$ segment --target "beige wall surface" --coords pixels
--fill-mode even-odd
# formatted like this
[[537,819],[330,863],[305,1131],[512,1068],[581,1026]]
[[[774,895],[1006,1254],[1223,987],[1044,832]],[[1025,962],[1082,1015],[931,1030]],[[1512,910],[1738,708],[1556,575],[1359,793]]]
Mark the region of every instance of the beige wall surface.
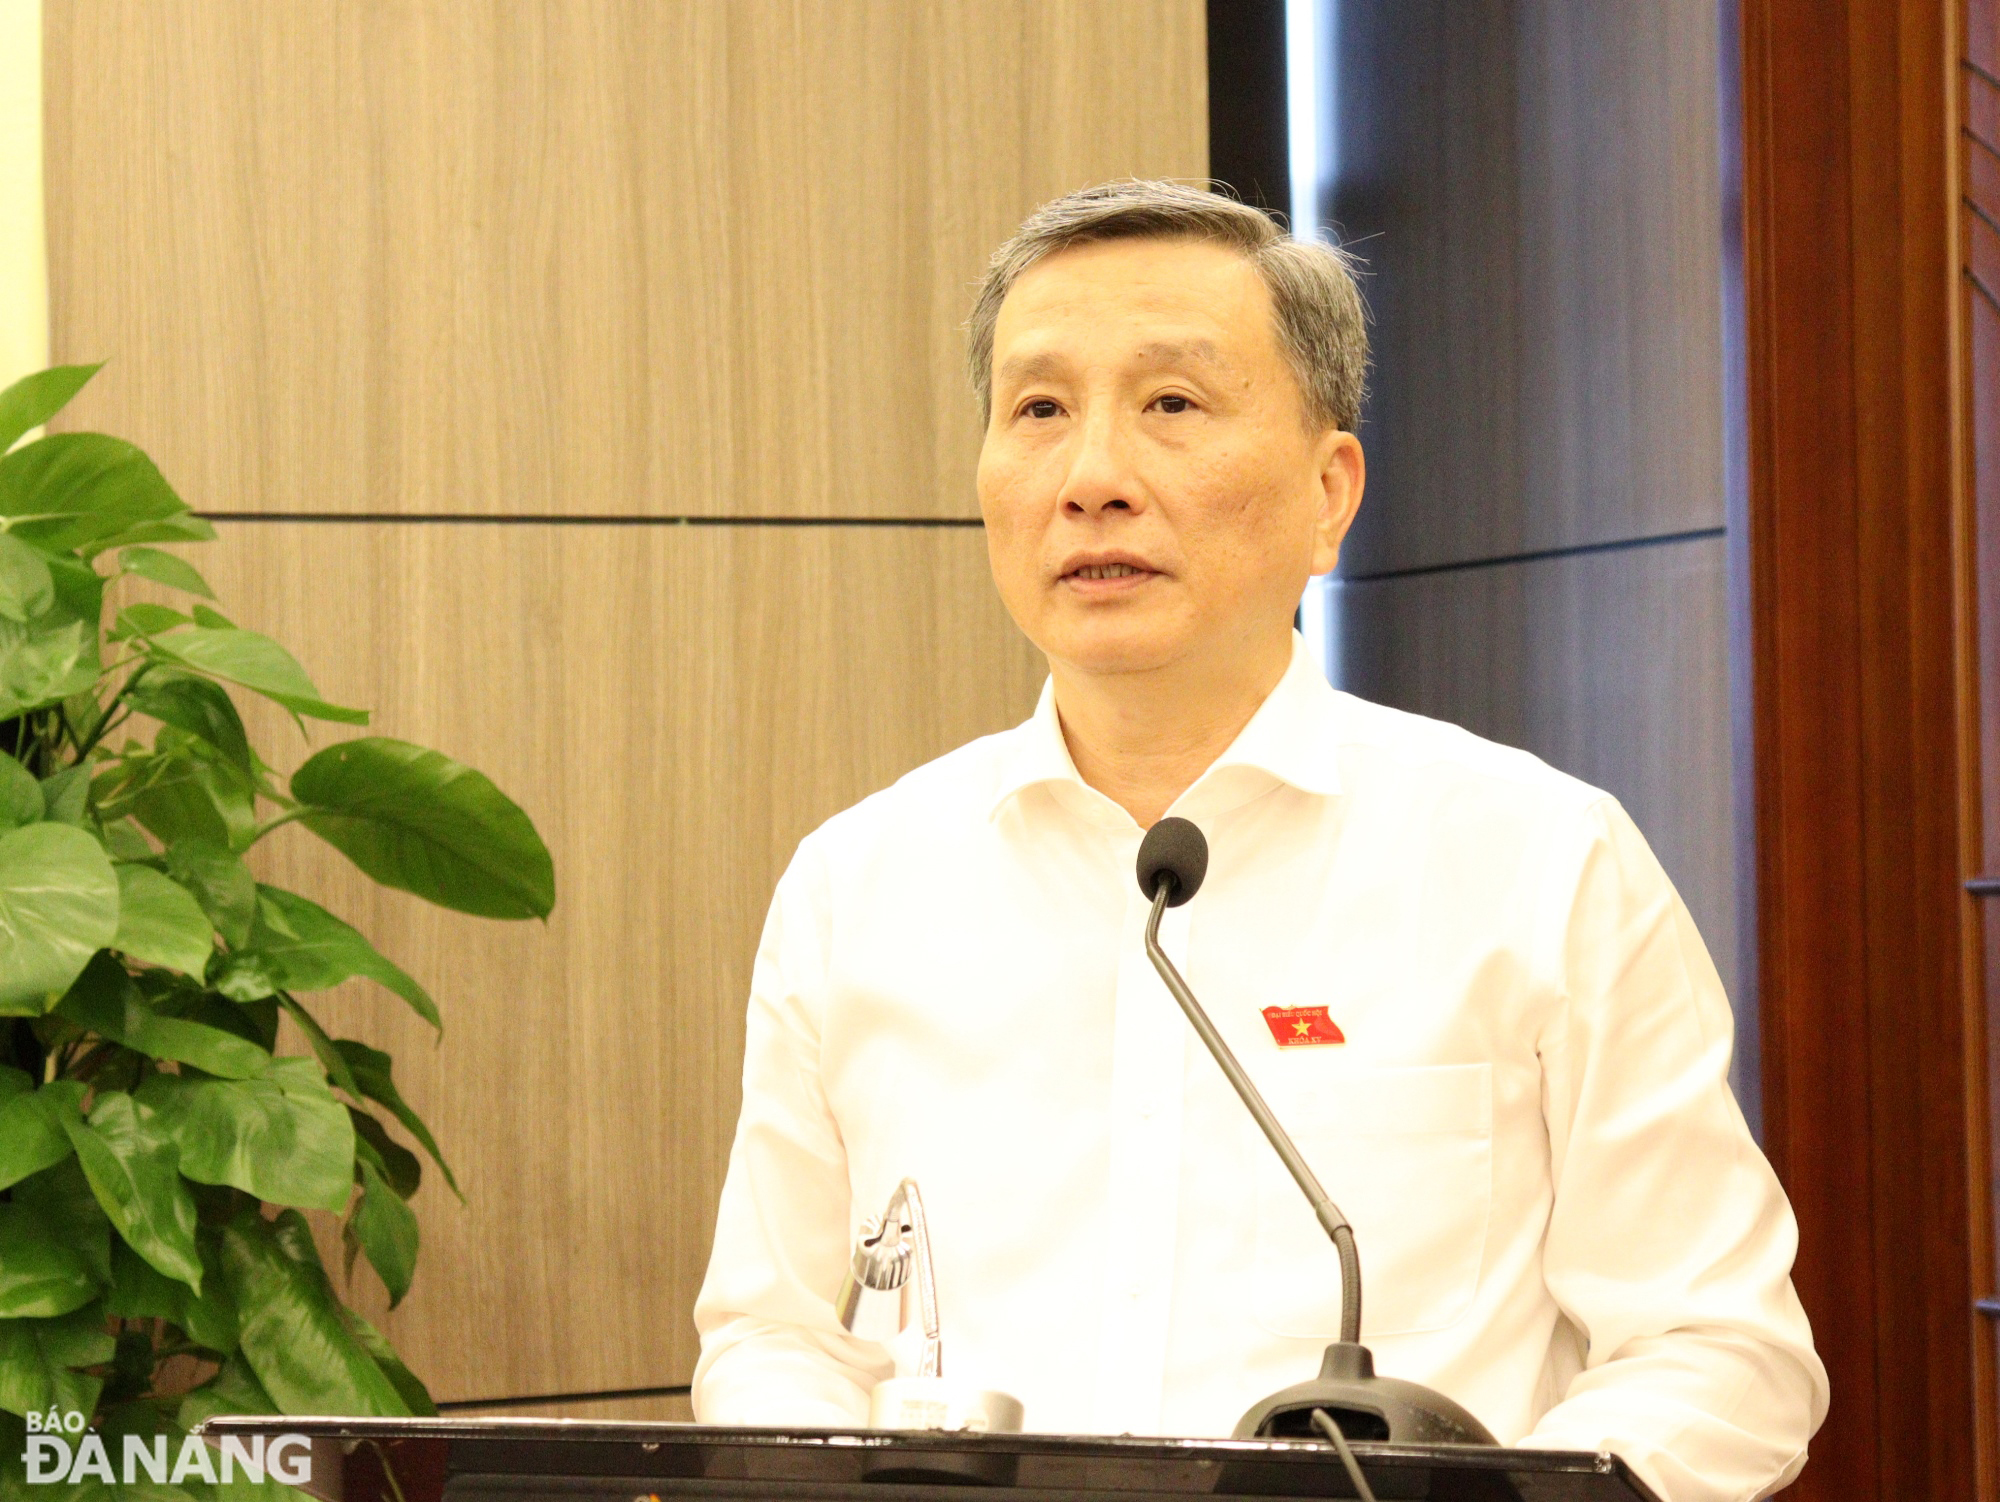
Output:
[[[403,1087],[443,1144],[468,1197],[462,1208],[436,1180],[417,1196],[426,1243],[414,1292],[384,1327],[444,1398],[610,1391],[685,1381],[696,1353],[689,1313],[703,1267],[736,1108],[749,964],[772,886],[800,838],[825,818],[934,755],[1027,715],[1043,671],[990,588],[981,533],[971,528],[399,525],[228,522],[199,559],[234,619],[298,645],[324,694],[375,710],[374,730],[429,745],[479,766],[526,806],[554,853],[559,903],[549,924],[502,924],[451,914],[371,885],[302,830],[273,835],[261,875],[315,897],[433,989],[447,1026],[440,1041],[393,996],[358,984],[317,1005],[329,1030],[390,1049]],[[256,708],[251,722],[268,757],[287,770],[311,751],[282,714]],[[371,1319],[383,1308],[365,1267],[353,1285]]]
[[[232,617],[289,644],[332,698],[376,710],[372,732],[428,743],[486,770],[533,815],[555,853],[559,904],[548,926],[484,924],[376,890],[297,830],[274,836],[265,871],[353,921],[436,992],[447,1022],[441,1043],[385,993],[354,987],[322,1002],[334,1030],[385,1045],[460,1173],[468,1204],[428,1182],[416,1201],[426,1241],[414,1292],[386,1327],[441,1400],[509,1400],[684,1384],[696,1353],[689,1320],[734,1117],[747,972],[771,886],[803,832],[921,761],[1028,713],[1042,670],[993,597],[969,482],[978,430],[958,359],[959,326],[986,252],[1040,199],[1115,175],[1206,173],[1206,86],[1202,0],[603,0],[253,5],[228,0],[68,0],[45,16],[51,317],[57,359],[111,359],[73,418],[145,445],[193,506],[219,517],[221,541],[193,551]],[[308,753],[292,728],[256,718],[265,752],[287,770]],[[372,1315],[382,1300],[364,1267],[355,1294]]]
[[46,364],[49,344],[46,243],[43,212],[41,33],[41,0],[0,0],[0,388]]
[[962,375],[959,326],[987,254],[1035,202],[1106,177],[1206,172],[1205,30],[1202,0],[575,0],[253,5],[227,0],[72,0],[49,11],[47,51],[53,297],[67,354],[115,359],[115,377],[79,402],[80,421],[118,422],[209,510],[402,514],[969,516],[977,427]]

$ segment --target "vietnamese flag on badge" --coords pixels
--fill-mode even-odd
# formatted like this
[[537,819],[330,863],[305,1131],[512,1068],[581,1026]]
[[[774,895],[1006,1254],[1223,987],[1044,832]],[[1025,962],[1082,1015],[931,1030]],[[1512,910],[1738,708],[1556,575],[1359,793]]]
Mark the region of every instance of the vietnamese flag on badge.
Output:
[[1262,1013],[1278,1046],[1285,1047],[1338,1044],[1345,1043],[1344,1034],[1330,1016],[1328,1006],[1304,1007],[1265,1007]]

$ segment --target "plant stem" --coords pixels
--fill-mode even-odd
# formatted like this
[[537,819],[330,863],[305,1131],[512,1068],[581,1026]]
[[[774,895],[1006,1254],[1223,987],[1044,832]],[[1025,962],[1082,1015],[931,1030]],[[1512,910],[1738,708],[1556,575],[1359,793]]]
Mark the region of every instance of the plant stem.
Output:
[[396,1476],[387,1451],[379,1442],[371,1440],[367,1442],[377,1455],[396,1502],[407,1502],[403,1491]]
[[245,847],[246,850],[279,827],[298,820],[309,814],[312,810],[302,806],[295,806],[259,825],[254,829]]
[[[109,703],[105,705],[95,730],[78,750],[78,760],[82,761],[102,740],[110,731],[130,718],[132,711],[125,703],[126,697],[134,686],[142,680],[156,664],[149,659],[127,678]],[[114,718],[114,711],[124,706],[123,713]]]

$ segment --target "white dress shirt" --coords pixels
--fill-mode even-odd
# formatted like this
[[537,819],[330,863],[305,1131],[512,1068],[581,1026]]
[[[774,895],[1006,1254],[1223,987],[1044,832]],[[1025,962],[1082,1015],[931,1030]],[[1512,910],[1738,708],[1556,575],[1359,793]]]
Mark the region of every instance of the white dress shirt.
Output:
[[[1726,1084],[1733,1026],[1721,983],[1683,903],[1618,803],[1522,752],[1333,691],[1296,641],[1291,668],[1229,750],[1172,807],[1207,833],[1212,862],[1197,898],[1165,915],[1163,943],[1355,1229],[1363,1270],[1363,1333],[1380,1371],[1442,1389],[1506,1443],[1621,1453],[1670,1502],[1752,1498],[1792,1477],[1826,1408],[1827,1382],[1789,1278],[1797,1225]],[[1047,688],[1032,720],[925,765],[808,836],[779,884],[753,971],[740,1121],[696,1318],[703,1342],[692,1398],[702,1422],[853,1426],[892,1357],[841,1330],[832,1308],[856,1229],[907,1175],[919,1180],[935,1245],[947,1374],[1018,1395],[1034,1431],[1224,1436],[1257,1398],[1315,1374],[1340,1317],[1339,1263],[1313,1215],[1147,962],[1134,864],[1142,829],[1077,775]],[[1262,1008],[1323,1006],[1346,1041],[1279,1048]]]

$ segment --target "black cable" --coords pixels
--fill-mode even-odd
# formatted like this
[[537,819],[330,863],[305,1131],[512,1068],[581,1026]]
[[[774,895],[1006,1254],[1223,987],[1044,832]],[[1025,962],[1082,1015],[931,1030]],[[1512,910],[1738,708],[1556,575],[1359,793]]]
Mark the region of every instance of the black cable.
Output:
[[1322,1409],[1315,1408],[1310,1415],[1314,1426],[1331,1441],[1346,1469],[1360,1502],[1378,1502],[1346,1438],[1336,1422]]

